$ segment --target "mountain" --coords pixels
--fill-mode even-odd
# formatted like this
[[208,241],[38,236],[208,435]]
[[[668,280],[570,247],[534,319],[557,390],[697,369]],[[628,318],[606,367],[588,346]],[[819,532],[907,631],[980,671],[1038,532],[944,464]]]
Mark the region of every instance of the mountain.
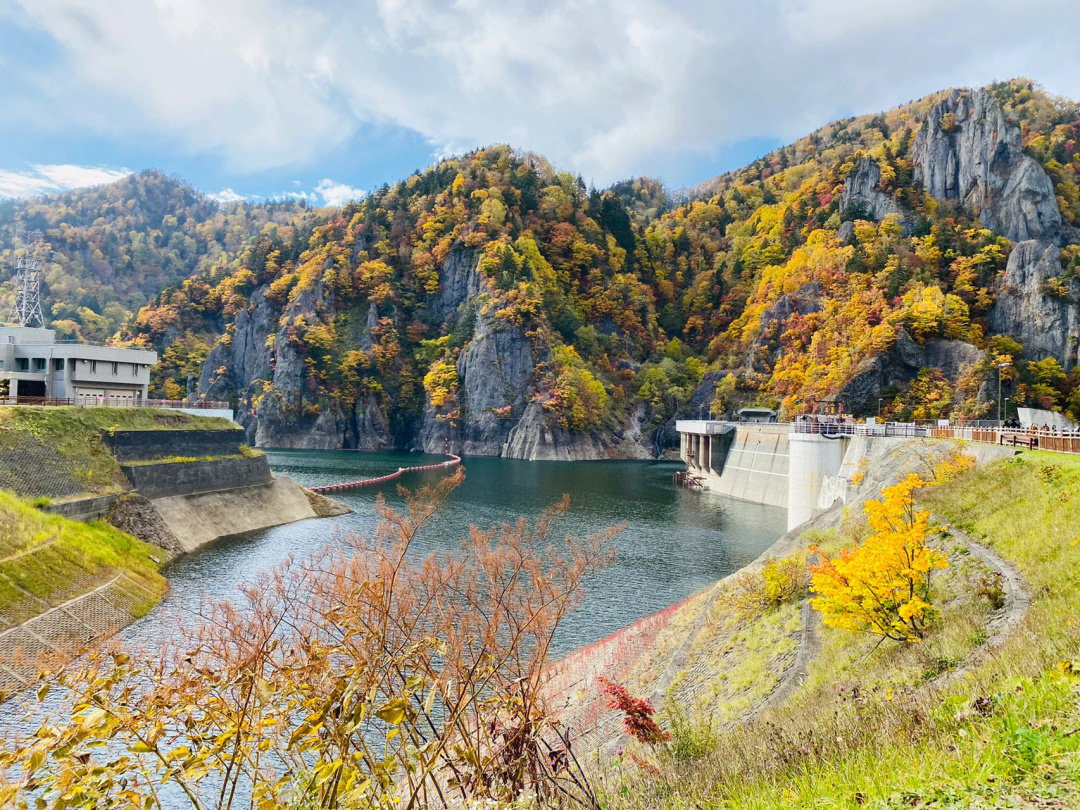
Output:
[[15,229],[17,221],[30,231],[39,230],[50,249],[42,289],[52,309],[45,315],[63,336],[100,341],[115,334],[148,299],[206,269],[224,255],[234,253],[264,229],[287,228],[304,222],[313,214],[302,205],[294,202],[258,205],[220,204],[177,180],[150,169],[106,185],[49,196],[2,202],[0,213],[0,285],[11,280]]
[[[527,458],[586,458],[652,455],[671,440],[674,415],[725,411],[753,401],[796,413],[837,395],[854,411],[906,418],[993,414],[998,372],[1010,401],[1080,411],[1080,104],[1048,96],[1028,80],[1015,80],[983,88],[942,91],[888,112],[835,122],[780,150],[674,198],[647,177],[595,191],[540,157],[497,145],[444,161],[339,210],[263,212],[258,206],[242,209],[230,243],[193,226],[207,243],[178,284],[182,269],[165,263],[173,282],[127,323],[125,336],[161,350],[155,393],[232,399],[253,440],[264,445],[308,447],[408,447]],[[136,228],[113,244],[123,253],[144,238]]]

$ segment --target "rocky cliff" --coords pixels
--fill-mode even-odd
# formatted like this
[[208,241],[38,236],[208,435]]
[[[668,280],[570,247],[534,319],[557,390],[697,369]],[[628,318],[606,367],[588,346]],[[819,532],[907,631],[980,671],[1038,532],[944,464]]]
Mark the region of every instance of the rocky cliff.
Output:
[[[1009,121],[1001,107],[985,89],[952,91],[929,110],[911,146],[916,179],[933,198],[955,201],[990,230],[1015,242],[1005,272],[996,285],[997,298],[988,318],[991,331],[1015,336],[1024,346],[1025,355],[1035,360],[1053,356],[1067,370],[1078,364],[1080,283],[1061,278],[1060,245],[1073,240],[1076,234],[1064,224],[1052,181],[1041,165],[1023,151],[1019,126]],[[900,388],[912,379],[920,366],[947,364],[943,371],[953,380],[961,370],[956,365],[976,362],[972,349],[922,350],[904,332],[890,352],[863,361],[844,390],[845,397],[864,410],[873,409],[876,398],[887,388]],[[881,172],[876,162],[863,156],[845,180],[842,206],[861,206],[867,215],[879,220],[892,213],[906,217],[898,202],[880,189]],[[850,227],[842,237],[850,240]]]
[[1062,222],[1052,183],[1042,166],[1022,151],[1020,128],[1007,119],[1002,109],[984,88],[975,91],[955,90],[929,111],[912,145],[916,177],[928,193],[939,199],[956,200],[976,214],[985,226],[1015,242],[1039,238],[1059,238]]
[[841,211],[848,212],[860,208],[869,216],[878,221],[889,215],[897,215],[906,233],[911,231],[913,221],[910,213],[905,211],[896,200],[881,188],[881,169],[873,159],[864,156],[856,162],[854,171],[845,179],[841,202]]
[[1062,279],[1061,250],[1056,244],[1034,240],[1028,240],[1015,245],[1010,255],[1004,278],[999,286],[997,299],[991,312],[990,325],[993,330],[1013,335],[1023,343],[1026,353],[1034,359],[1053,357],[1068,371],[1080,362],[1080,284],[1074,279]]

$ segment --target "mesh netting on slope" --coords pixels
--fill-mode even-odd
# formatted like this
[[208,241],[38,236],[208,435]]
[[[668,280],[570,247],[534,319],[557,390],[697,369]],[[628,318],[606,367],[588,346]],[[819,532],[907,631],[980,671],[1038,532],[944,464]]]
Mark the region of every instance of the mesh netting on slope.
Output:
[[112,635],[133,620],[135,607],[146,602],[146,588],[122,572],[103,585],[0,633],[0,700],[32,684],[43,664],[70,659],[85,649],[92,641]]
[[18,433],[17,441],[10,439],[0,442],[0,489],[10,490],[23,497],[40,497],[61,498],[80,494],[87,489],[85,481],[81,481],[73,475],[71,462],[32,434],[24,431]]

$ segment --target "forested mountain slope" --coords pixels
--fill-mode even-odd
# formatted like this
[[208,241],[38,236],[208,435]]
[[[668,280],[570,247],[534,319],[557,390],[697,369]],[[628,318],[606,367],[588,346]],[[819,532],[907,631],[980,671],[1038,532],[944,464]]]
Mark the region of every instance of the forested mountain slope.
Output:
[[916,418],[987,413],[996,390],[996,358],[1008,359],[1003,385],[1011,400],[1080,411],[1080,236],[1080,105],[1049,97],[1025,80],[978,89],[944,91],[884,114],[840,121],[673,201],[654,180],[637,179],[597,192],[538,157],[495,146],[447,160],[337,211],[245,213],[231,244],[216,237],[195,253],[191,277],[159,294],[127,327],[128,336],[163,351],[156,393],[198,395],[236,400],[241,420],[260,444],[315,447],[420,447],[529,458],[582,458],[651,454],[671,436],[671,417],[761,401],[797,413],[824,396],[840,394],[855,411]]
[[0,284],[10,281],[16,222],[22,223],[28,231],[40,230],[48,249],[44,288],[49,308],[45,316],[63,336],[99,341],[115,334],[126,321],[151,298],[208,266],[224,254],[236,253],[254,236],[262,233],[290,239],[290,225],[304,223],[314,212],[295,202],[255,205],[218,203],[179,181],[149,169],[107,185],[55,195],[1,203],[0,212]]

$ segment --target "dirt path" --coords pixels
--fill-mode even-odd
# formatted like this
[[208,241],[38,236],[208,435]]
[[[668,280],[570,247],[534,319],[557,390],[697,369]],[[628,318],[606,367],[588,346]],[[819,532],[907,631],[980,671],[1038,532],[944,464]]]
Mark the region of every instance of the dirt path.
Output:
[[934,516],[934,520],[949,527],[949,531],[957,542],[967,547],[970,553],[1001,575],[1005,599],[1005,605],[991,616],[988,626],[991,632],[986,641],[973,651],[961,666],[938,677],[930,682],[936,686],[946,685],[963,677],[998,649],[1025,618],[1030,607],[1031,598],[1029,587],[1015,567],[992,549],[952,526],[942,518]]

